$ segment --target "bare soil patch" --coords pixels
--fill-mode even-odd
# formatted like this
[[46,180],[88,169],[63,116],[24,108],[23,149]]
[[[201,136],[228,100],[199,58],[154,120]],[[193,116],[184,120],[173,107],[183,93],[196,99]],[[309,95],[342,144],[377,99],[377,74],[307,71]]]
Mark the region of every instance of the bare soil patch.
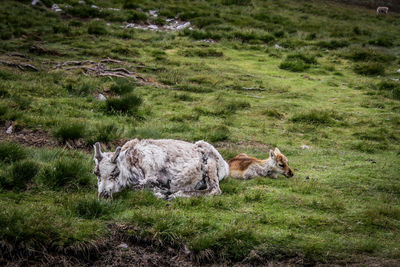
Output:
[[54,147],[58,146],[57,141],[46,132],[42,130],[38,129],[32,130],[34,129],[30,129],[24,128],[20,129],[15,126],[11,134],[6,133],[9,126],[3,125],[0,128],[0,141],[6,140],[16,142],[27,146],[38,147]]
[[28,249],[24,246],[13,247],[5,244],[0,241],[0,266],[97,266],[174,266],[178,267],[195,266],[292,266],[303,266],[303,259],[294,258],[279,262],[273,261],[257,261],[245,259],[243,262],[234,263],[217,261],[204,263],[196,261],[196,257],[192,255],[186,248],[179,247],[163,246],[152,240],[139,240],[131,234],[127,234],[128,230],[133,230],[131,226],[113,224],[109,226],[109,236],[87,244],[82,244],[61,249],[56,250],[43,248],[34,250]]

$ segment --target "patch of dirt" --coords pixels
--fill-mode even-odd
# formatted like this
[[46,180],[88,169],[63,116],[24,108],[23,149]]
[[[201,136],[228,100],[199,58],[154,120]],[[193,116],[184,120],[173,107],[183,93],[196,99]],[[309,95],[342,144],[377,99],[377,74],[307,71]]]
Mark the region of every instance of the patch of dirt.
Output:
[[109,236],[90,243],[77,245],[63,248],[47,248],[43,247],[34,250],[26,248],[25,245],[13,246],[6,243],[0,240],[0,266],[87,266],[175,266],[179,267],[192,266],[241,266],[245,267],[256,266],[268,266],[272,267],[291,266],[348,266],[399,266],[400,262],[396,260],[370,257],[364,256],[336,261],[326,264],[305,262],[303,256],[299,255],[278,261],[272,261],[265,259],[258,255],[255,251],[251,251],[246,259],[241,262],[228,262],[210,258],[207,262],[198,262],[199,258],[191,253],[185,246],[181,247],[174,247],[162,245],[155,240],[143,240],[134,235],[136,229],[130,225],[120,224],[109,224]]
[[304,266],[303,258],[296,257],[281,261],[270,261],[264,260],[254,253],[250,252],[249,257],[243,261],[235,263],[217,260],[213,261],[201,262],[197,261],[198,257],[194,256],[186,247],[178,247],[164,246],[153,240],[138,240],[132,233],[136,232],[132,226],[121,224],[109,224],[109,236],[98,240],[89,244],[82,244],[61,249],[56,249],[48,250],[44,248],[34,250],[30,250],[23,246],[17,247],[6,245],[0,241],[0,266],[78,266],[164,266],[174,266],[178,267],[195,266],[238,266],[236,267],[265,266],[277,267],[286,266]]
[[51,148],[58,147],[64,147],[72,150],[79,149],[91,152],[92,148],[81,139],[75,140],[70,140],[63,144],[59,142],[54,138],[47,132],[43,130],[39,129],[30,129],[26,128],[14,127],[11,133],[7,133],[7,129],[11,126],[7,124],[0,126],[0,141],[10,141],[18,143],[27,146],[39,148],[42,147],[47,147]]
[[54,147],[58,146],[58,142],[52,138],[47,132],[38,129],[34,130],[25,128],[19,129],[18,127],[14,127],[13,131],[9,134],[5,132],[8,130],[9,125],[0,126],[0,141],[6,140],[16,142],[26,146],[41,147],[47,146],[48,147]]

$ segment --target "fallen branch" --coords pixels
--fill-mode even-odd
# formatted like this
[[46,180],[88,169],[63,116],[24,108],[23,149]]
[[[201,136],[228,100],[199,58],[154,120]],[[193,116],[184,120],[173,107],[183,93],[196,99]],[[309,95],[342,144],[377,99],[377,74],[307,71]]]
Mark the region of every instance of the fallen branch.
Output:
[[120,64],[124,64],[126,63],[122,61],[109,58],[101,60],[100,59],[100,63],[115,63]]
[[108,76],[113,77],[132,78],[136,80],[134,73],[124,68],[108,68],[105,63],[121,64],[125,64],[125,62],[109,58],[103,59],[98,62],[92,60],[76,61],[68,61],[59,63],[54,66],[55,69],[61,69],[68,70],[81,69],[84,75],[90,75],[100,77]]
[[72,66],[70,65],[76,66],[80,66],[90,64],[99,64],[94,61],[90,60],[85,60],[87,61],[68,61],[61,63],[55,64],[57,65],[53,68],[61,68],[65,66]]
[[265,97],[263,96],[259,96],[246,94],[245,96],[256,98],[260,98],[261,99]]
[[115,72],[123,72],[129,75],[132,75],[133,73],[123,68],[117,68],[115,69],[106,69],[106,71]]
[[0,64],[6,65],[12,67],[16,67],[24,71],[26,70],[37,71],[38,71],[38,68],[30,64],[18,63],[11,62],[5,61],[0,61]]
[[100,73],[98,76],[102,77],[107,76],[113,77],[128,78],[132,78],[136,79],[136,77],[129,75],[121,73]]
[[267,89],[263,88],[251,87],[242,87],[243,90],[247,90],[251,91],[250,90],[260,91],[264,91]]
[[9,53],[6,55],[13,57],[18,57],[22,58],[30,60],[29,59],[29,57],[23,54],[16,52],[11,52],[13,53]]

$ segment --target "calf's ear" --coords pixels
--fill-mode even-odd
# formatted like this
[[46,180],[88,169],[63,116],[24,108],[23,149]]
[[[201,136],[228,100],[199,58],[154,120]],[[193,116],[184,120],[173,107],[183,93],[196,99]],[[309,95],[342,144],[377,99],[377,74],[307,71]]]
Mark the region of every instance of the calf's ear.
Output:
[[274,151],[275,153],[276,154],[281,154],[280,150],[277,148],[276,147]]
[[271,159],[275,159],[275,154],[273,150],[270,150],[269,153]]
[[111,160],[112,163],[116,163],[116,161],[120,153],[121,149],[121,147],[117,147],[117,148]]

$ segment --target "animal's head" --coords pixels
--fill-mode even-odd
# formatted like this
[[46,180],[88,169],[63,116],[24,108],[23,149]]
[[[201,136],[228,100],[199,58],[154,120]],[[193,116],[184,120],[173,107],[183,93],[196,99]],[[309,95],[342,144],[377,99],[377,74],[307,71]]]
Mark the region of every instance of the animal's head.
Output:
[[113,193],[120,191],[121,187],[119,183],[119,177],[120,171],[118,167],[117,160],[121,150],[121,147],[118,147],[115,152],[101,152],[100,143],[97,142],[94,146],[94,160],[96,165],[93,173],[97,176],[98,184],[98,197],[108,198],[112,198]]
[[270,157],[273,161],[274,163],[273,172],[281,174],[288,178],[293,177],[294,174],[288,164],[288,160],[285,155],[282,154],[278,148],[275,148],[275,150],[270,150]]

